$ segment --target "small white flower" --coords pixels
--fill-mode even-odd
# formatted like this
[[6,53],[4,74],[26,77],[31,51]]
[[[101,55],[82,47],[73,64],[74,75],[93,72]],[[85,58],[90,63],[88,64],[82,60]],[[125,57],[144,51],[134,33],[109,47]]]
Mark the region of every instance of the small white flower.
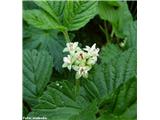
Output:
[[81,77],[87,78],[88,76],[88,72],[97,61],[97,57],[99,56],[98,51],[99,53],[99,48],[96,48],[96,44],[95,43],[92,47],[86,46],[87,47],[82,50],[78,45],[78,42],[73,42],[75,43],[67,43],[66,48],[64,48],[63,52],[69,52],[69,55],[68,56],[63,58],[64,64],[61,66],[65,68],[66,66],[69,70],[74,69],[72,70],[76,71],[76,79],[79,79]]
[[97,61],[97,57],[92,57],[88,59],[87,64],[90,65],[94,65]]
[[88,76],[88,71],[92,68],[88,66],[81,66],[78,68],[77,68],[76,72],[77,70],[76,75],[76,79],[78,79],[83,76],[85,78],[89,77]]
[[81,60],[85,60],[86,58],[86,53],[84,51],[80,50],[79,51],[78,50],[76,54],[75,52],[76,59],[80,61]]
[[86,46],[87,47],[83,49],[86,51],[87,51],[90,56],[94,56],[95,57],[99,56],[98,51],[99,53],[99,48],[96,48],[96,44],[95,43],[92,47]]
[[64,64],[62,66],[63,68],[67,67],[70,71],[71,70],[72,64],[73,63],[72,59],[70,55],[68,55],[68,56],[63,58]]
[[68,47],[64,48],[63,52],[68,52],[73,53],[81,48],[78,47],[78,42],[73,42],[75,43],[69,42],[71,43],[67,43],[66,46]]

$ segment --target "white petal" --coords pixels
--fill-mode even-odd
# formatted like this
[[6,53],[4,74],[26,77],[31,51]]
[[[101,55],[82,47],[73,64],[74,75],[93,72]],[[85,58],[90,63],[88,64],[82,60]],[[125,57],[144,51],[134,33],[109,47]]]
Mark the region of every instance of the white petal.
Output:
[[84,74],[83,75],[84,78],[88,78],[88,72]]
[[69,63],[67,62],[69,61],[67,57],[64,57],[63,60],[65,63]]
[[90,49],[92,49],[88,46],[85,47],[87,48],[84,48],[85,51],[90,52]]
[[63,68],[67,67],[67,64],[65,62],[62,66]]
[[71,66],[70,64],[67,68],[70,70],[71,70]]
[[95,42],[91,48],[93,51],[96,47],[96,45]]
[[76,73],[76,79],[79,79],[82,75],[77,72]]
[[71,43],[67,43],[66,45],[68,49],[69,48]]
[[64,48],[63,52],[67,52],[68,50],[67,46],[66,48]]
[[73,66],[72,66],[75,71],[78,71],[79,69],[79,67],[75,65]]
[[78,46],[78,42],[74,42],[74,45],[72,46],[77,47]]

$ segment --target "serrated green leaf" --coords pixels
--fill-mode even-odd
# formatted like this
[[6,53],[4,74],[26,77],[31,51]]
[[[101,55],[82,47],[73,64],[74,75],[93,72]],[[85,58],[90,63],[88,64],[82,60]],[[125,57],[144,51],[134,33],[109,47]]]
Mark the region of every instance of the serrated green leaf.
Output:
[[93,101],[90,105],[86,106],[87,107],[83,110],[77,115],[72,116],[69,120],[96,120],[96,116],[95,115],[98,110],[97,106],[97,102]]
[[126,34],[127,42],[127,46],[131,47],[135,47],[136,49],[137,45],[137,21],[134,21],[130,23],[128,27],[129,28],[125,28],[127,29]]
[[23,97],[26,102],[30,105],[33,106],[38,103],[38,96],[39,98],[42,94],[48,82],[49,82],[52,71],[53,64],[52,63],[52,58],[47,52],[43,51],[39,52],[35,50],[24,50],[23,55]]
[[107,120],[105,119],[114,120],[136,120],[136,94],[137,96],[136,92],[137,88],[136,87],[136,78],[131,78],[133,79],[127,80],[129,81],[118,88],[116,92],[115,92],[111,102],[110,105],[112,104],[112,106],[106,106],[106,108],[111,107],[110,108],[109,110],[106,109],[106,112],[102,114],[100,118],[97,120]]
[[24,20],[25,20],[30,24],[41,29],[55,29],[59,30],[63,32],[67,30],[68,31],[78,30],[79,29],[89,22],[89,20],[93,18],[97,13],[97,1],[34,1],[42,10],[37,9],[35,10],[26,10],[22,13],[24,13]]
[[121,54],[122,52],[122,50],[116,45],[112,44],[108,44],[102,48],[101,53],[101,63],[108,63],[109,62],[117,56]]
[[57,23],[61,24],[62,23],[63,13],[66,2],[67,1],[34,1],[35,4],[50,14],[57,22]]
[[[99,65],[95,65],[95,66],[91,73],[90,73],[91,75],[89,79],[94,82],[99,92],[101,97],[108,96],[110,96],[112,92],[116,89],[122,84],[126,82],[131,78],[135,76],[136,76],[136,50],[133,48],[128,49],[127,51],[121,52],[120,51],[116,53],[117,52],[112,52],[109,50],[116,51],[119,49],[115,46],[111,45],[107,46],[109,47],[105,47],[102,51],[101,56],[101,64]],[[114,54],[109,54],[112,53]]]
[[97,13],[97,2],[95,1],[68,1],[65,7],[64,12],[64,24],[68,29],[70,31],[77,30],[82,27],[87,23],[89,22],[89,20],[93,18]]
[[34,28],[30,26],[25,29],[25,32],[24,41],[23,43],[24,49],[31,49],[46,50],[50,53],[53,59],[53,63],[56,70],[60,72],[62,71],[63,57],[66,55],[63,52],[63,50],[65,46],[65,44],[64,39],[62,35],[58,35],[58,32],[53,30],[49,30],[47,31]]
[[71,83],[67,81],[58,82],[58,81],[49,85],[48,88],[44,93],[40,100],[40,103],[36,106],[34,108],[32,112],[30,114],[29,112],[29,117],[37,116],[41,117],[42,116],[47,118],[47,120],[77,120],[82,119],[87,120],[87,118],[95,118],[95,114],[97,110],[97,103],[95,102],[91,103],[81,96],[74,96],[77,94],[74,94],[75,88],[74,84]]
[[43,29],[48,29],[46,30],[51,29],[58,29],[65,30],[65,27],[62,26],[54,19],[45,12],[41,10],[34,9],[32,10],[24,10],[23,12],[23,16],[24,20],[25,20],[30,24],[38,28]]
[[36,5],[36,3],[35,5],[33,1],[25,1],[23,0],[23,10],[32,9],[37,9],[38,7]]

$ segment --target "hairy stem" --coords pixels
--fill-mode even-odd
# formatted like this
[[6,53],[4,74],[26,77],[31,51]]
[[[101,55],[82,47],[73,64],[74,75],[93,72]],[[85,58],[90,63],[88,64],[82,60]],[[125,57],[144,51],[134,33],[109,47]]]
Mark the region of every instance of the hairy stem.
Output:
[[63,31],[64,36],[66,40],[66,42],[70,42],[70,37],[69,39],[68,31]]

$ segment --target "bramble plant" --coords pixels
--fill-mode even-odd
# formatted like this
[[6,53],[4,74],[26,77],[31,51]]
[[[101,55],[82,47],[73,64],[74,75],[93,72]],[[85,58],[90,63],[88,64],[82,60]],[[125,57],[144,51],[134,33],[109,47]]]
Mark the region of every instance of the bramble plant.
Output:
[[28,119],[32,120],[36,119],[59,120],[136,120],[137,112],[136,108],[137,96],[137,57],[136,53],[137,49],[137,34],[136,1],[79,1],[81,0],[65,1],[44,0],[40,1],[34,0],[32,1],[23,1],[23,120]]

